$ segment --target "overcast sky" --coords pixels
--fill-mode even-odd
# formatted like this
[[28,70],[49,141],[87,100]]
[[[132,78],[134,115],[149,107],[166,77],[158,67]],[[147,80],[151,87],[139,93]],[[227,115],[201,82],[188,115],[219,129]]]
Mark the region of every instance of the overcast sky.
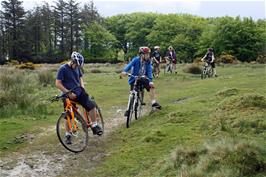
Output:
[[[232,0],[234,1],[226,0],[202,0],[152,0],[94,0],[95,5],[102,16],[106,17],[123,13],[140,12],[146,12],[169,13],[187,13],[196,15],[204,17],[212,17],[227,16],[225,15],[232,16],[251,17],[254,19],[261,19],[266,18],[266,0]],[[26,10],[30,10],[36,6],[42,4],[43,0],[23,0],[23,5]],[[82,4],[90,1],[88,0],[76,0]],[[44,0],[51,5],[56,0]]]

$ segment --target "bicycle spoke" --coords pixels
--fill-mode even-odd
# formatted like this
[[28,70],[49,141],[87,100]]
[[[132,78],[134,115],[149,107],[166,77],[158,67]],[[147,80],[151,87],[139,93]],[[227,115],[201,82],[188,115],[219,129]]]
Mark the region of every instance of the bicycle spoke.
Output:
[[[57,126],[56,129],[59,140],[63,146],[67,149],[72,152],[79,152],[83,151],[86,147],[88,142],[88,133],[87,126],[85,122],[81,116],[75,115],[74,120],[75,121],[71,122],[71,129],[67,128],[66,128],[68,123],[66,121],[66,114],[62,114],[59,118],[57,122]],[[76,129],[73,128],[76,127]]]

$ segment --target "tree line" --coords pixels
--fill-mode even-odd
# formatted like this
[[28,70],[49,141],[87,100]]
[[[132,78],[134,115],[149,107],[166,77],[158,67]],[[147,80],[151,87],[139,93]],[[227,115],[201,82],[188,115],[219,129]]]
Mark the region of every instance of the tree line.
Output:
[[166,51],[168,46],[173,46],[177,54],[177,58],[183,62],[190,62],[194,59],[205,54],[207,48],[210,47],[214,48],[216,56],[225,53],[235,56],[239,61],[254,61],[261,55],[265,56],[266,46],[266,19],[253,20],[252,18],[230,17],[205,18],[187,14],[173,14],[141,13],[121,14],[105,18],[100,15],[92,0],[82,7],[76,0],[57,0],[54,6],[45,3],[41,6],[36,7],[30,11],[25,11],[20,0],[6,0],[1,2],[2,8],[0,12],[0,25],[1,29],[0,34],[0,59],[4,60],[7,56],[11,59],[22,61],[43,62],[59,62],[68,58],[71,52],[75,50],[81,52],[85,57],[87,61],[105,62],[118,59],[121,53],[124,59],[128,59],[136,55],[139,46],[147,46],[152,47],[156,45],[160,45],[163,55]]

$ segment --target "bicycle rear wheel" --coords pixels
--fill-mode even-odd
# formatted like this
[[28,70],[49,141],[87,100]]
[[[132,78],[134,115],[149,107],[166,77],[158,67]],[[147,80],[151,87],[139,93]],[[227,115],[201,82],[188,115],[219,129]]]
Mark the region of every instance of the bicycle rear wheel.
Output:
[[132,98],[128,101],[130,101],[127,115],[126,127],[129,128],[130,126],[131,121],[133,112],[134,111],[133,108],[134,101],[134,97],[130,97]]
[[[88,130],[86,122],[84,120],[79,114],[75,113],[74,116],[74,122],[71,123],[71,129],[73,130],[67,130],[67,119],[68,115],[65,111],[64,113],[62,113],[58,120],[56,125],[56,129],[57,135],[61,144],[68,150],[75,153],[81,152],[85,150],[87,146],[88,142]],[[66,132],[69,136],[70,135],[71,144],[68,142],[67,141]],[[77,126],[76,131],[74,131],[74,125],[76,125]]]

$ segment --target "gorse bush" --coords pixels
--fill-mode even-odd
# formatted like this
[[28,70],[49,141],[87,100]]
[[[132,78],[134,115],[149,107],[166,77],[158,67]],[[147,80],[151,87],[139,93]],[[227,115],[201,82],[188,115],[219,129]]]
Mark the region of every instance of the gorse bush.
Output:
[[231,64],[236,64],[237,62],[237,61],[236,57],[230,54],[226,53],[222,53],[216,60],[215,62],[219,63],[222,62],[220,63]]
[[257,62],[261,64],[265,64],[266,62],[266,54],[262,54],[258,56],[256,60]]

